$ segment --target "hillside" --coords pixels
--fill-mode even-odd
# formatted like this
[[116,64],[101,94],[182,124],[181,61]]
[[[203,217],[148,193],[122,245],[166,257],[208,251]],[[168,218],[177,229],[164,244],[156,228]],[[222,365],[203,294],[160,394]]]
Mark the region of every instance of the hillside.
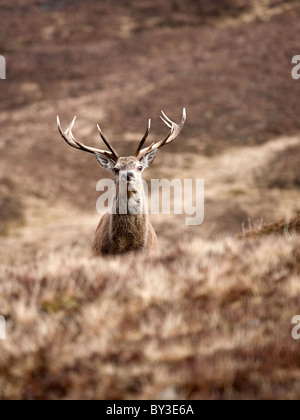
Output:
[[[106,0],[1,0],[0,53],[7,61],[7,80],[0,80],[0,314],[6,317],[8,340],[0,342],[0,399],[144,398],[171,399],[299,399],[299,343],[291,338],[291,318],[299,312],[300,116],[299,100],[300,82],[291,79],[292,57],[299,54],[300,6],[297,0],[201,0],[197,1],[117,0],[113,2]],[[150,215],[160,243],[159,255],[96,259],[91,256],[91,246],[100,215],[96,212],[97,182],[108,175],[93,157],[70,148],[60,137],[56,125],[58,114],[64,129],[77,114],[74,136],[88,145],[100,147],[96,123],[100,124],[106,136],[121,155],[131,155],[144,132],[148,118],[153,119],[149,143],[165,137],[166,128],[159,118],[161,108],[176,122],[186,106],[187,122],[178,139],[160,151],[152,167],[145,174],[145,179],[205,179],[205,217],[203,225],[191,227],[185,224],[186,215]]]
[[[68,148],[59,138],[56,126],[56,114],[60,116],[64,128],[78,114],[75,136],[89,144],[99,144],[96,124],[100,123],[106,135],[121,154],[131,154],[142,135],[148,118],[152,118],[151,141],[166,135],[158,116],[161,108],[176,121],[184,105],[187,109],[188,120],[180,139],[162,151],[146,178],[179,177],[206,178],[206,223],[187,235],[213,238],[225,233],[238,233],[243,223],[262,218],[266,221],[292,217],[300,208],[297,179],[278,189],[276,183],[264,183],[277,152],[272,142],[278,140],[278,155],[282,155],[286,145],[297,150],[299,128],[298,108],[299,84],[291,78],[291,58],[298,53],[297,35],[300,31],[298,2],[276,2],[276,8],[268,2],[254,2],[250,9],[245,2],[214,2],[215,8],[205,1],[200,2],[197,10],[194,2],[187,2],[183,11],[178,1],[172,10],[158,2],[130,2],[131,8],[118,1],[112,14],[106,2],[85,1],[81,2],[31,1],[28,8],[22,0],[17,8],[5,0],[3,4],[3,23],[2,48],[7,60],[7,81],[1,81],[0,121],[1,127],[0,148],[1,152],[0,189],[8,199],[0,205],[3,225],[0,232],[12,232],[16,224],[19,241],[23,240],[19,230],[20,224],[31,227],[40,225],[47,229],[49,219],[55,221],[54,225],[65,224],[65,213],[74,213],[95,227],[98,223],[95,209],[97,181],[107,175],[92,158]],[[160,228],[161,222],[174,227],[174,218],[152,220],[165,240],[170,244],[175,237],[166,236],[166,229]],[[292,178],[295,169],[287,164],[280,171],[280,178]],[[256,159],[250,161],[246,155],[251,149]],[[93,232],[87,224],[82,230],[91,236]],[[258,154],[260,164],[255,173],[251,172],[257,164]],[[23,25],[13,25],[21,17]],[[177,229],[167,229],[177,235]],[[18,207],[18,211],[6,210]]]

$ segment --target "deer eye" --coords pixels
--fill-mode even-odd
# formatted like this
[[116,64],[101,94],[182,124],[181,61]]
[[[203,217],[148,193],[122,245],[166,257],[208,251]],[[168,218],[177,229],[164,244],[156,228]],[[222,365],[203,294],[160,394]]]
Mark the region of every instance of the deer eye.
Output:
[[114,168],[113,171],[114,174],[117,174],[121,171],[117,168]]
[[138,169],[138,171],[142,171],[143,170],[143,166],[139,166]]

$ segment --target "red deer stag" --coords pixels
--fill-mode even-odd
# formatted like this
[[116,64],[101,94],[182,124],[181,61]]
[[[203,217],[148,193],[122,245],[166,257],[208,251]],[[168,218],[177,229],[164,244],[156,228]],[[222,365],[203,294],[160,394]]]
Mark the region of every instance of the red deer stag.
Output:
[[[63,139],[71,146],[79,150],[94,154],[101,166],[113,173],[116,190],[114,213],[110,212],[106,213],[101,219],[96,232],[93,247],[93,251],[95,255],[113,255],[146,250],[152,251],[157,248],[157,238],[154,229],[149,220],[146,199],[143,185],[142,174],[145,169],[147,169],[154,160],[158,149],[163,146],[172,142],[180,133],[184,125],[186,118],[186,110],[183,108],[183,115],[179,126],[172,121],[162,112],[161,119],[170,129],[165,138],[158,142],[154,143],[147,147],[143,148],[150,131],[151,120],[149,120],[146,132],[139,144],[135,156],[125,157],[120,157],[104,136],[99,126],[97,126],[101,137],[108,150],[102,150],[84,145],[74,138],[72,131],[75,123],[76,116],[65,132],[61,128],[59,117],[57,117],[57,122],[59,131]],[[127,214],[123,214],[119,211],[121,204],[125,199]],[[120,187],[126,185],[125,189]]]

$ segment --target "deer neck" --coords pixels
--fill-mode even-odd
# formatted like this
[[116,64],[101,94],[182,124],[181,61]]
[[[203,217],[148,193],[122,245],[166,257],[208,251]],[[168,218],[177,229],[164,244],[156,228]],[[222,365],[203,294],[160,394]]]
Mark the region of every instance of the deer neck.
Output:
[[136,216],[143,216],[148,215],[146,198],[144,188],[142,183],[136,187],[131,191],[126,185],[126,189],[117,187],[116,192],[115,201],[114,199],[115,204],[115,208],[114,215],[119,216],[119,215]]
[[145,247],[147,241],[148,231],[148,216],[145,193],[142,185],[142,187],[135,191],[127,191],[123,194],[117,188],[117,194],[115,198],[115,210],[111,216],[110,225],[110,236],[115,247],[117,247],[117,253],[126,251],[127,250],[132,250],[132,251],[141,249]]

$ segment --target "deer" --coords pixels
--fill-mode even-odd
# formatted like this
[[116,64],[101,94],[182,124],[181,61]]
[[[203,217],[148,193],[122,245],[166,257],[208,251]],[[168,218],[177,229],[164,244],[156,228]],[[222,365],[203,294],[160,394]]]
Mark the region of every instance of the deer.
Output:
[[[77,116],[73,120],[66,131],[62,130],[59,116],[57,116],[57,125],[60,134],[67,144],[76,149],[95,155],[98,162],[102,167],[113,174],[115,187],[114,212],[110,211],[103,215],[96,230],[92,251],[94,256],[103,256],[142,252],[144,251],[155,252],[158,247],[157,236],[149,218],[142,174],[154,162],[158,149],[174,141],[182,130],[186,120],[186,111],[184,107],[181,122],[177,124],[167,117],[163,110],[160,117],[169,129],[167,135],[161,140],[144,147],[151,128],[151,119],[148,120],[146,132],[139,143],[134,156],[120,157],[114,148],[106,139],[99,125],[97,127],[101,138],[108,150],[87,146],[75,139],[72,132]],[[128,211],[125,213],[120,211],[121,205],[125,200]]]

